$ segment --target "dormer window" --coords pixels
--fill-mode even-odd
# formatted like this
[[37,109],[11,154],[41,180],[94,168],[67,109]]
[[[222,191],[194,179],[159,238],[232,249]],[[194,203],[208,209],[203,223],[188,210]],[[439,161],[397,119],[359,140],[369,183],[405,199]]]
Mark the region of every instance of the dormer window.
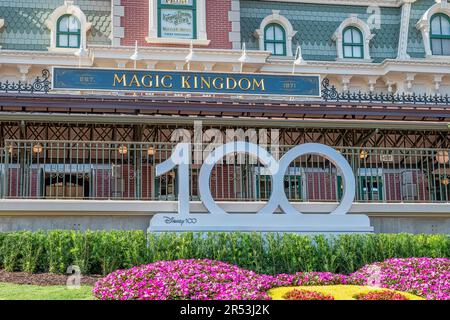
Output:
[[292,41],[297,32],[293,29],[292,25],[287,18],[280,14],[280,10],[273,10],[271,15],[267,16],[261,21],[260,28],[255,31],[255,35],[259,40],[259,44],[260,50],[269,51],[275,56],[284,56],[291,57],[293,56]]
[[348,58],[363,59],[364,57],[364,51],[363,34],[358,28],[354,27],[347,27],[343,32],[343,52],[344,58]]
[[58,19],[57,26],[57,48],[80,48],[81,32],[81,25],[79,19],[72,15],[63,15]]
[[374,35],[366,22],[358,18],[357,15],[351,15],[350,17],[344,20],[336,30],[332,38],[336,42],[337,54],[337,60],[352,59],[358,59],[368,63],[372,61],[370,54],[370,42]]
[[91,23],[86,21],[86,17],[82,10],[71,1],[66,0],[63,5],[57,8],[51,13],[46,21],[46,24],[51,33],[49,51],[66,52],[74,52],[81,47],[86,48],[87,44],[86,42],[87,34],[91,27]]
[[270,51],[273,55],[282,56],[286,56],[286,33],[284,29],[281,25],[274,23],[265,26],[264,37],[264,41],[265,51]]
[[434,15],[431,19],[430,37],[431,45],[431,50],[433,55],[450,55],[450,19],[447,15],[440,13]]

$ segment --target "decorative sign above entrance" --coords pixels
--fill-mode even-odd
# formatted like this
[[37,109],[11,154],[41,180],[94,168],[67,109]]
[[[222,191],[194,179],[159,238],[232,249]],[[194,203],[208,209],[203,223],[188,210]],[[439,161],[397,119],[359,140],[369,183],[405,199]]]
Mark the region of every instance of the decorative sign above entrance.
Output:
[[299,96],[320,97],[320,76],[307,76],[262,74],[227,73],[185,72],[138,70],[98,69],[53,67],[52,88],[56,90],[86,90],[109,91],[127,91],[190,93],[241,95]]
[[[237,231],[331,233],[362,233],[373,232],[369,218],[365,215],[348,215],[355,196],[355,177],[349,164],[343,156],[332,148],[321,144],[305,144],[295,147],[288,152],[278,161],[264,149],[254,144],[246,142],[232,142],[215,148],[206,159],[200,170],[198,183],[201,201],[210,214],[190,213],[189,202],[189,166],[191,162],[191,153],[190,144],[181,143],[176,146],[170,158],[156,167],[156,177],[165,174],[175,169],[178,171],[178,213],[170,214],[156,214],[150,222],[149,232],[155,232],[174,231],[178,232],[189,231]],[[254,214],[228,213],[218,206],[212,196],[210,186],[210,178],[214,167],[223,158],[232,153],[246,153],[259,160],[265,167],[272,178],[272,192],[268,203],[260,210]],[[292,161],[307,154],[312,154],[324,157],[333,163],[342,175],[344,191],[341,202],[331,213],[317,214],[304,214],[299,212],[287,198],[283,188],[284,177]],[[281,208],[283,214],[276,214],[277,208]]]

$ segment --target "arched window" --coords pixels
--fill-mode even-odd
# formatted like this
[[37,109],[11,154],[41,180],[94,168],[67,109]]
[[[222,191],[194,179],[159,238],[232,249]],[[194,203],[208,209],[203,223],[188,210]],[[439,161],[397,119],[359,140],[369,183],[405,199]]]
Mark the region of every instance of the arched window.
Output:
[[264,45],[266,51],[270,51],[273,55],[282,56],[286,56],[286,34],[285,30],[281,25],[274,23],[267,25],[264,30]]
[[350,26],[344,29],[343,34],[343,58],[353,58],[364,59],[364,53],[363,34],[358,28]]
[[64,48],[79,48],[81,39],[81,26],[80,22],[76,16],[70,15],[63,15],[58,19],[57,26],[57,47]]
[[436,13],[431,19],[430,38],[431,46],[431,50],[433,55],[450,55],[450,17],[446,15],[441,13]]

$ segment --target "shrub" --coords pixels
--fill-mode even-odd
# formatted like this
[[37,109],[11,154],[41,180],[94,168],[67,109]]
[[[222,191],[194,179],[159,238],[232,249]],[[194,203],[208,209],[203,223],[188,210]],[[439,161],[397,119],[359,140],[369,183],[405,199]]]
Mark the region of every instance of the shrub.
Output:
[[354,298],[357,300],[409,300],[408,298],[401,294],[391,291],[383,290],[385,291],[371,291],[367,293],[363,293],[355,295]]
[[374,234],[367,235],[309,236],[293,234],[262,233],[178,233],[146,234],[142,231],[90,231],[84,232],[55,230],[46,232],[16,232],[0,233],[0,267],[10,271],[65,273],[69,265],[79,265],[83,274],[107,274],[117,269],[125,269],[162,260],[199,259],[207,259],[221,261],[263,274],[293,274],[297,272],[324,272],[348,274],[367,264],[391,258],[419,257],[450,258],[450,235],[412,235],[404,234],[396,235]]
[[367,265],[356,272],[350,275],[349,281],[355,284],[377,286],[410,293],[429,299],[446,300],[450,300],[450,259],[442,258],[430,259],[432,258],[410,258],[406,259],[389,259],[383,262],[379,262]]
[[290,291],[283,296],[284,299],[289,300],[334,300],[334,296],[324,294],[319,292],[305,290],[295,289],[291,291]]

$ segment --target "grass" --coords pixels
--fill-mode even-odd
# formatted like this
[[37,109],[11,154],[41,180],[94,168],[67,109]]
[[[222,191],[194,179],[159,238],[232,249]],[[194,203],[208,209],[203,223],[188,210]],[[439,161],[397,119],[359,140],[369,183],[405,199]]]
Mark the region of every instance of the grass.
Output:
[[333,296],[335,300],[356,300],[352,297],[361,293],[366,293],[370,291],[393,291],[402,294],[410,300],[426,300],[422,298],[409,293],[401,292],[383,288],[382,289],[368,286],[342,285],[333,285],[331,286],[307,286],[289,287],[285,287],[277,288],[269,290],[269,294],[273,300],[284,300],[283,297],[286,293],[294,289],[303,289],[305,290],[319,292],[324,294],[328,294]]
[[65,286],[45,286],[25,285],[21,285],[5,283],[0,283],[0,300],[90,300],[94,299],[92,292],[92,287],[88,286],[83,286],[79,289],[69,289]]

